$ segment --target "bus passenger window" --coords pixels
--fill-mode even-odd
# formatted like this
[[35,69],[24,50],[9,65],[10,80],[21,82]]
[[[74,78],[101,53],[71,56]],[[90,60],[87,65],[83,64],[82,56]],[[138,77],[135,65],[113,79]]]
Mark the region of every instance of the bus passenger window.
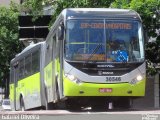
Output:
[[29,76],[31,73],[31,55],[29,54],[25,59],[25,77]]
[[41,52],[37,51],[33,53],[32,56],[32,74],[36,73],[36,72],[40,71],[40,53]]
[[11,66],[10,77],[10,83],[14,83],[14,68],[15,67]]
[[22,59],[19,63],[19,79],[25,78],[24,77],[24,59]]

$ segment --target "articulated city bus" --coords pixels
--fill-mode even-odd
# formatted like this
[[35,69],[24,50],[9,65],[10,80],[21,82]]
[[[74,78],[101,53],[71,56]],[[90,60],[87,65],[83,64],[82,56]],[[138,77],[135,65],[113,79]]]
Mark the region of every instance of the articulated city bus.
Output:
[[[118,9],[94,8],[72,8],[68,9],[64,9],[59,16],[51,28],[45,42],[36,44],[25,50],[12,60],[11,65],[11,72],[10,95],[11,102],[14,108],[17,110],[21,108],[25,109],[29,109],[37,107],[44,106],[47,108],[53,103],[55,104],[60,102],[64,102],[66,106],[71,108],[80,106],[90,106],[94,108],[106,106],[106,103],[112,101],[116,106],[129,107],[132,99],[144,96],[145,94],[146,70],[145,65],[144,44],[144,40],[142,22],[139,14],[132,10]],[[31,62],[34,54],[33,49],[38,48],[37,62],[33,62],[28,63],[27,55],[31,55]],[[31,73],[25,76],[25,69],[30,66],[39,66],[40,67],[33,73],[31,68]],[[21,61],[24,65],[24,73],[21,67]],[[23,78],[21,74],[21,72],[23,72]]]

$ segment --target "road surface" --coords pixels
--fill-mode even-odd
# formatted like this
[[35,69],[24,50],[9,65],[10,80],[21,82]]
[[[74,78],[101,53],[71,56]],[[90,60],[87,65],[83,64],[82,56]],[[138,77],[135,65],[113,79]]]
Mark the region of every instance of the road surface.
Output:
[[151,109],[145,110],[141,109],[123,110],[116,110],[98,111],[93,111],[89,109],[85,109],[87,110],[74,111],[64,110],[40,110],[22,111],[0,111],[0,119],[4,120],[15,120],[19,119],[20,120],[36,119],[41,120],[51,120],[49,119],[56,120],[160,120],[160,109]]

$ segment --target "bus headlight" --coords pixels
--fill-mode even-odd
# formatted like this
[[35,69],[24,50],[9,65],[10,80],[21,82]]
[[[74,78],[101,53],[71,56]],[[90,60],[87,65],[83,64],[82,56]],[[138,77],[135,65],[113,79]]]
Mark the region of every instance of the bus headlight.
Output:
[[138,75],[136,79],[139,81],[140,81],[144,78],[140,75]]
[[141,75],[137,75],[137,77],[131,80],[130,83],[131,84],[133,85],[141,81],[142,79],[143,81],[143,76]]
[[74,75],[67,74],[66,76],[72,81],[74,81],[76,79]]
[[73,75],[67,74],[65,74],[66,77],[73,82],[77,84],[81,84],[82,83],[78,78]]

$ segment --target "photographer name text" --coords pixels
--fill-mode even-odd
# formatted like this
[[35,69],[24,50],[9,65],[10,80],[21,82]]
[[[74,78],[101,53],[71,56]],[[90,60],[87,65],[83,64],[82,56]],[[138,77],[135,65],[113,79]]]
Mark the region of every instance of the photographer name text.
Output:
[[26,114],[28,115],[24,114],[14,114],[16,115],[12,114],[3,114],[1,117],[1,119],[6,120],[34,120],[32,119],[37,120],[39,120],[39,115],[30,115]]

